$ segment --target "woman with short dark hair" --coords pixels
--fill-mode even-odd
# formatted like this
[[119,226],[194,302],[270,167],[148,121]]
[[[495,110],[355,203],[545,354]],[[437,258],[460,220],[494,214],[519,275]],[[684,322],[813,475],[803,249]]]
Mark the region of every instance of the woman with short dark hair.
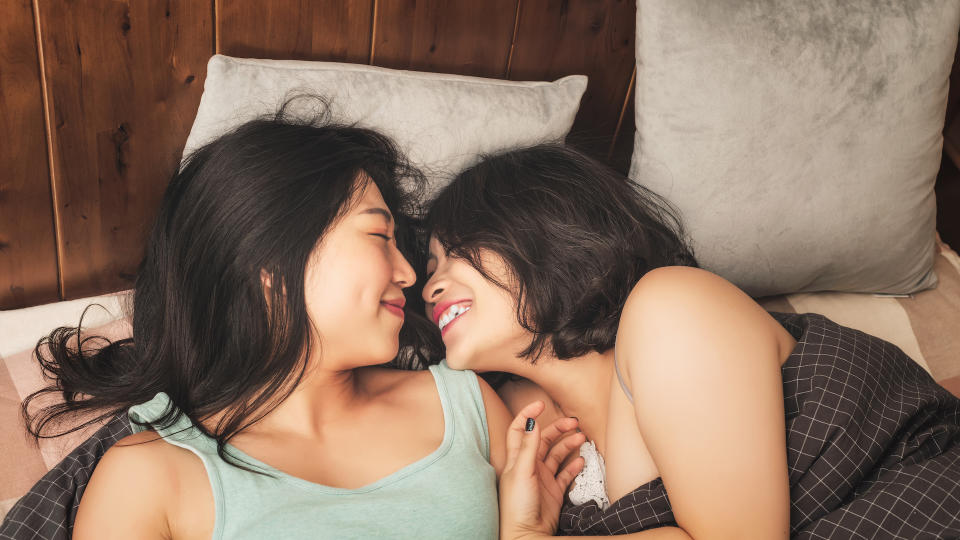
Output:
[[498,391],[513,411],[542,419],[576,417],[582,432],[564,439],[579,442],[587,465],[575,481],[563,512],[553,512],[566,487],[548,473],[557,466],[534,438],[513,433],[501,482],[501,538],[540,538],[560,531],[567,535],[635,534],[639,538],[785,538],[792,533],[812,537],[876,537],[898,529],[904,536],[952,537],[960,535],[960,402],[893,345],[814,315],[770,314],[733,284],[697,266],[677,218],[665,201],[596,161],[562,145],[546,145],[498,154],[463,172],[433,200],[427,217],[430,256],[423,296],[445,343],[447,364],[456,369],[472,369],[502,383]]

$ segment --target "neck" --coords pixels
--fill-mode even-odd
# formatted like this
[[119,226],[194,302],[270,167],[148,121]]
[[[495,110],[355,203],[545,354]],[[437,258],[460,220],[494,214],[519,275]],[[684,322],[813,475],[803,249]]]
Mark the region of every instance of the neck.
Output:
[[254,425],[249,428],[249,432],[272,433],[280,432],[291,435],[314,438],[321,437],[326,428],[351,419],[364,400],[360,370],[330,371],[324,369],[316,363],[311,363],[292,393]]
[[535,364],[524,364],[524,368],[515,373],[536,383],[555,401],[566,416],[578,417],[581,429],[589,439],[601,446],[605,438],[608,414],[609,396],[614,367],[614,349],[602,353],[592,352],[582,356],[564,360],[543,356],[539,358]]

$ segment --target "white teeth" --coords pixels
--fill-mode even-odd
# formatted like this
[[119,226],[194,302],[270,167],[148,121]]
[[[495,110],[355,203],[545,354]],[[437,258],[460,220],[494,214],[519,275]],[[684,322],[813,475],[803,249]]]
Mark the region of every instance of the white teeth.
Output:
[[441,331],[451,322],[457,317],[470,310],[470,305],[456,304],[446,310],[440,317],[438,324]]

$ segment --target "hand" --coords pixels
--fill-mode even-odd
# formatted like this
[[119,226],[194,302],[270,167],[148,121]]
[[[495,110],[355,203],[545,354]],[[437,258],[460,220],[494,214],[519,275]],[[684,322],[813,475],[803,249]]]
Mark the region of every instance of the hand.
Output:
[[563,461],[583,444],[585,437],[582,433],[566,434],[574,430],[579,423],[573,418],[561,418],[555,421],[542,432],[536,423],[531,431],[524,430],[528,419],[534,419],[544,411],[544,402],[536,401],[523,408],[508,428],[506,446],[507,450],[506,463],[500,478],[500,537],[507,539],[530,538],[555,534],[565,493],[570,483],[583,467],[585,461],[580,457],[575,458],[558,472]]

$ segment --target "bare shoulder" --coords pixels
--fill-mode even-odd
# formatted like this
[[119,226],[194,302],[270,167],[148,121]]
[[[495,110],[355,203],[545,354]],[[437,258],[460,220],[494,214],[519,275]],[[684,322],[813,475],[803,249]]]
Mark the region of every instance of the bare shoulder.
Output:
[[789,335],[767,311],[742,290],[722,277],[699,268],[673,266],[654,269],[643,276],[634,287],[625,304],[621,319],[626,319],[628,325],[655,324],[660,327],[681,325],[682,327],[703,330],[716,327],[727,328],[734,326],[774,334],[779,338]]
[[215,515],[212,490],[202,461],[190,451],[165,442],[153,431],[144,431],[123,438],[107,451],[97,465],[84,493],[74,527],[74,538],[195,538],[209,537],[212,532]]
[[477,376],[477,380],[481,390],[487,422],[487,427],[490,446],[490,453],[489,460],[499,478],[504,467],[506,459],[506,436],[509,425],[512,419],[511,414],[501,398],[488,382],[481,377]]
[[[727,280],[706,270],[691,267],[672,266],[657,268],[647,273],[637,282],[628,298],[625,308],[649,305],[656,302],[656,307],[663,309],[673,306],[683,309],[711,309],[735,307],[752,307],[751,304],[762,310],[748,295]],[[731,306],[731,300],[735,305]]]
[[146,431],[122,438],[105,453],[97,465],[82,497],[74,528],[74,538],[167,538],[171,536],[167,518],[168,503],[171,499],[173,488],[171,469],[174,461],[167,447],[172,447],[160,440],[155,432]]
[[788,332],[765,310],[747,294],[725,279],[706,270],[688,267],[663,267],[648,272],[634,287],[625,303],[618,332],[618,355],[622,346],[643,340],[646,351],[664,353],[679,347],[698,349],[705,353],[689,355],[690,358],[706,359],[719,349],[741,350],[746,346],[771,347],[780,364],[788,356],[795,342]]
[[[405,396],[412,396],[418,400],[437,401],[436,383],[432,374],[427,370],[412,371],[383,368],[375,368],[367,374],[372,383],[371,387],[381,389],[382,395],[389,393],[401,394]],[[509,413],[497,393],[483,378],[475,375],[481,393],[490,426],[506,426],[509,422]]]
[[185,451],[165,442],[155,431],[147,430],[123,438],[108,450],[98,464],[91,482],[99,475],[103,480],[121,481],[131,472],[146,478],[158,481],[144,488],[156,491],[166,487],[170,472],[176,468],[176,463],[182,459],[180,454]]
[[477,380],[486,411],[488,422],[491,426],[496,425],[505,429],[511,420],[511,412],[505,404],[498,392],[483,378],[478,376]]
[[693,268],[664,267],[650,272],[637,283],[625,304],[615,344],[618,366],[628,369],[627,378],[632,390],[637,425],[667,489],[675,516],[691,536],[744,537],[743,531],[751,530],[754,537],[785,538],[789,527],[789,503],[781,365],[793,346],[793,337],[757,303],[731,283],[707,271]]

